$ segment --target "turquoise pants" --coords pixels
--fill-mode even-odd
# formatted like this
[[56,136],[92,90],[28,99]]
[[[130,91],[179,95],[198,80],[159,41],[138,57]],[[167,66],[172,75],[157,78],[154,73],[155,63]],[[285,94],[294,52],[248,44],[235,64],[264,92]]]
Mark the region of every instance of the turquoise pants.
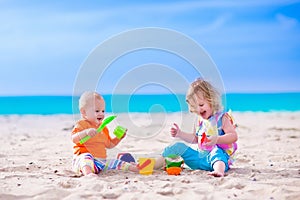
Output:
[[181,142],[178,142],[174,144],[165,148],[162,154],[163,157],[174,154],[182,157],[186,165],[193,169],[193,170],[198,169],[209,171],[213,171],[213,167],[214,163],[218,161],[222,161],[225,163],[226,167],[225,172],[229,169],[228,161],[229,159],[229,155],[222,149],[216,146],[211,152],[203,151],[198,151],[193,149],[187,145]]

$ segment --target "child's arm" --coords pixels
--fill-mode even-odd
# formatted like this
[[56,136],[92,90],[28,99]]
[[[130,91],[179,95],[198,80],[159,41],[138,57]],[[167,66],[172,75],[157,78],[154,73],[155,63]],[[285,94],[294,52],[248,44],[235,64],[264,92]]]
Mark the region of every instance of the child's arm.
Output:
[[238,138],[237,133],[235,129],[235,125],[233,124],[232,123],[230,119],[227,115],[224,115],[222,119],[222,124],[223,124],[222,128],[225,133],[225,135],[221,136],[220,135],[217,143],[220,144],[230,144],[236,142]]
[[207,143],[207,145],[224,144],[230,144],[236,142],[238,138],[237,133],[235,129],[235,125],[233,124],[232,123],[230,119],[227,115],[224,115],[222,119],[222,128],[225,133],[224,135],[215,137],[214,136],[207,138],[211,141]]
[[114,138],[112,139],[111,140],[108,146],[106,147],[109,148],[113,148],[119,144],[121,140],[122,139]]
[[171,131],[171,136],[173,137],[177,137],[189,143],[193,143],[193,144],[198,142],[198,137],[195,135],[191,133],[187,133],[182,131],[181,130],[177,124],[176,123],[172,124],[175,125],[171,128],[170,133]]
[[126,136],[127,130],[126,131],[122,137],[122,138],[119,139],[116,137],[110,140],[110,142],[108,146],[106,147],[109,148],[113,148],[119,144],[122,139]]
[[88,128],[90,129],[86,129],[76,133],[72,135],[72,139],[73,143],[79,143],[81,139],[82,139],[87,136],[93,137],[97,134],[97,130],[93,128]]

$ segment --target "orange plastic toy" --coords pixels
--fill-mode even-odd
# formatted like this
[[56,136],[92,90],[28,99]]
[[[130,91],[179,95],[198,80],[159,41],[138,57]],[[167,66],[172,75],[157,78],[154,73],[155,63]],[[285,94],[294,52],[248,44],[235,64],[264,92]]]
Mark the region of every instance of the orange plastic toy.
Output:
[[181,167],[168,167],[170,168],[166,168],[167,174],[170,175],[180,175],[181,171]]
[[169,176],[170,175],[180,175],[184,161],[183,160],[180,156],[174,155],[169,155],[169,156],[165,158],[166,164],[166,169],[165,169]]

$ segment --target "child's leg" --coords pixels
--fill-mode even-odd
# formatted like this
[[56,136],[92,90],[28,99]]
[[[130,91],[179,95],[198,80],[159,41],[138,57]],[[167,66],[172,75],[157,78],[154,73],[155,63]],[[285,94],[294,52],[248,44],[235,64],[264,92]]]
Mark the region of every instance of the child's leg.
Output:
[[213,171],[208,173],[210,175],[217,177],[223,177],[225,172],[226,166],[224,162],[222,161],[216,161],[213,166]]
[[80,154],[80,155],[75,157],[73,160],[73,171],[77,173],[82,173],[83,175],[87,175],[93,173],[99,173],[99,170],[95,167],[94,163],[94,159],[92,155],[88,153],[83,153],[85,154]]
[[198,152],[185,144],[181,142],[177,142],[177,143],[165,148],[162,154],[163,157],[166,157],[174,154],[183,158],[185,164],[189,166],[191,169],[195,169],[210,170],[211,168],[210,163],[208,163],[206,158],[207,156],[207,154],[203,155]]
[[112,170],[119,170],[126,171],[139,172],[139,170],[136,163],[131,163],[125,162],[121,160],[117,159],[110,159],[106,160],[96,160],[96,164],[101,171]]
[[154,170],[155,169],[160,169],[164,167],[165,165],[165,158],[161,156],[159,157],[155,160]]
[[86,165],[84,166],[83,166],[81,170],[83,175],[87,175],[91,173],[93,173],[91,167],[87,165]]
[[218,148],[215,148],[211,151],[209,156],[208,159],[210,160],[211,164],[212,171],[208,174],[216,177],[220,177],[224,176],[225,170],[226,172],[229,168],[228,161],[229,157],[227,153],[223,150],[217,147]]
[[190,147],[185,144],[181,142],[178,142],[174,144],[165,148],[163,151],[162,156],[165,157],[169,156],[170,155],[174,155],[181,156],[185,154],[186,152]]

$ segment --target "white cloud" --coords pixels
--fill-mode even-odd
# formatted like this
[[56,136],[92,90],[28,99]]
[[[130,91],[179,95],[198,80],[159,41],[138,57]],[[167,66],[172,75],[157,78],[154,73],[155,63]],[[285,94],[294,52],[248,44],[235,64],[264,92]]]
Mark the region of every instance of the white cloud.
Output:
[[284,29],[291,29],[297,26],[300,23],[297,20],[297,19],[286,16],[282,14],[278,14],[277,13],[276,18],[280,24]]
[[208,34],[212,32],[215,32],[223,28],[230,19],[232,19],[232,14],[226,13],[228,14],[223,14],[219,16],[215,19],[214,20],[203,25],[198,27],[195,27],[193,30],[189,31],[189,33],[198,35],[201,34]]

